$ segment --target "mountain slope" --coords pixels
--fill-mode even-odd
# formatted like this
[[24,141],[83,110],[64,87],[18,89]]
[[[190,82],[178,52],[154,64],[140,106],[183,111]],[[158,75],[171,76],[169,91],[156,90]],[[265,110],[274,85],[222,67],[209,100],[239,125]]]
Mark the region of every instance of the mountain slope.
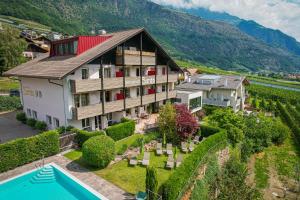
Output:
[[289,53],[281,49],[271,47],[258,40],[243,33],[237,28],[225,23],[205,20],[184,13],[169,9],[148,1],[142,0],[37,0],[29,0],[25,1],[11,0],[2,0],[0,3],[0,14],[10,15],[21,18],[33,20],[52,27],[56,30],[71,33],[87,33],[94,29],[104,29],[111,31],[136,27],[144,27],[167,49],[170,54],[176,58],[194,60],[209,65],[213,65],[225,69],[253,70],[291,71],[300,70],[300,58]]
[[274,47],[278,47],[300,56],[300,43],[294,38],[278,30],[267,28],[251,20],[244,20],[226,13],[222,13],[218,12],[210,11],[204,8],[193,8],[191,9],[180,9],[184,12],[189,13],[193,15],[198,16],[204,19],[222,21],[233,25],[240,29],[241,31]]

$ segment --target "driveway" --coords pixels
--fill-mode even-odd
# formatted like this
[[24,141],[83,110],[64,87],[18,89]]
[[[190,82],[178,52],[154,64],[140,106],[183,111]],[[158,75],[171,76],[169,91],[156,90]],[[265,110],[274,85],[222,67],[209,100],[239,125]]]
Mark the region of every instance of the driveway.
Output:
[[13,112],[0,112],[0,143],[3,143],[17,138],[21,138],[28,137],[38,134],[38,131],[34,130],[30,127],[16,120],[16,111],[11,111]]

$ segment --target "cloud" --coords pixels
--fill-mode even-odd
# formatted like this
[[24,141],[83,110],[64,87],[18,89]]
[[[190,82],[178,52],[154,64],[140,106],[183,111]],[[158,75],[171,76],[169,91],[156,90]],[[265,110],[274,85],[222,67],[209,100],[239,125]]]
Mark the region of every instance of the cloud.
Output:
[[201,7],[213,11],[221,12],[225,12],[243,19],[249,20],[253,20],[264,26],[269,28],[278,29],[285,33],[294,37],[300,42],[300,0],[152,0],[153,2],[164,5],[171,5],[175,7],[182,8],[194,8]]

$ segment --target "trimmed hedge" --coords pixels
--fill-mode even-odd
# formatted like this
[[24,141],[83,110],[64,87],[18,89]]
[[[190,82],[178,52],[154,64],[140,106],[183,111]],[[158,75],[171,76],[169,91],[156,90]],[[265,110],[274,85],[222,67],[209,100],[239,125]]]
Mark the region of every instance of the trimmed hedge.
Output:
[[11,110],[20,109],[22,107],[21,102],[19,97],[2,96],[0,96],[0,111],[7,111]]
[[16,114],[16,119],[24,124],[26,124],[27,118],[25,113],[24,112],[20,112]]
[[42,131],[46,131],[47,130],[47,126],[46,122],[42,121],[36,121],[35,125],[35,129]]
[[56,154],[59,152],[59,134],[55,131],[48,131],[32,137],[26,138],[22,138],[11,141],[0,145],[0,172],[4,172],[6,171],[36,160]]
[[32,118],[28,118],[26,122],[27,125],[33,128],[35,128],[35,125],[36,123],[38,121]]
[[104,135],[106,134],[102,131],[90,131],[92,132],[87,131],[74,128],[71,131],[75,133],[76,133],[75,138],[75,140],[79,146],[80,147],[82,147],[83,143],[92,137]]
[[135,130],[135,122],[132,120],[125,120],[125,122],[110,126],[106,130],[107,135],[109,136],[116,141],[127,137],[133,134]]
[[193,174],[197,168],[199,164],[210,149],[213,148],[220,149],[226,146],[227,140],[227,135],[225,130],[223,130],[211,136],[206,139],[200,143],[190,155],[190,156],[185,159],[179,167],[175,170],[167,181],[163,185],[161,189],[162,193],[163,199],[168,200],[177,200],[181,193],[184,189],[189,183],[189,179],[195,174]]
[[89,139],[85,142],[84,143],[82,149],[82,157],[85,162],[89,165],[95,167],[103,168],[105,167],[114,159],[115,155],[115,142],[110,137],[103,135],[99,136],[96,136]]
[[220,131],[220,128],[212,126],[206,125],[202,125],[200,126],[201,136],[203,137],[207,137],[216,133]]

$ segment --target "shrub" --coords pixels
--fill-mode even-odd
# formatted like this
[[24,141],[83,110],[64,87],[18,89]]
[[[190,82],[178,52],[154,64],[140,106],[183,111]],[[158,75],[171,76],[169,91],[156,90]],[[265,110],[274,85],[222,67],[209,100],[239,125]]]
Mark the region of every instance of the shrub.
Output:
[[47,129],[47,124],[45,122],[41,121],[37,121],[35,124],[35,129],[42,131],[46,131]]
[[106,167],[114,158],[115,154],[115,143],[110,137],[103,135],[99,136],[96,136],[89,139],[85,142],[84,143],[82,149],[82,157],[86,163],[92,166],[102,168]]
[[135,130],[135,122],[133,120],[129,120],[126,122],[121,123],[114,125],[113,125],[107,128],[106,131],[107,135],[109,136],[116,141],[127,137],[133,134]]
[[175,200],[183,194],[181,192],[189,185],[189,181],[192,176],[194,176],[194,173],[197,168],[199,164],[203,159],[206,154],[211,150],[215,150],[223,148],[226,144],[227,138],[225,129],[209,137],[198,145],[194,150],[171,175],[169,179],[164,183],[162,187],[162,191],[163,199],[170,200]]
[[5,111],[19,109],[22,107],[20,100],[20,98],[18,97],[2,96],[0,96],[0,111]]
[[148,200],[154,200],[156,199],[156,195],[158,187],[157,173],[155,168],[153,167],[147,167],[146,172],[146,181],[145,181],[147,197]]
[[69,126],[65,127],[66,126],[61,126],[56,129],[57,130],[59,134],[62,134],[66,132],[64,131],[69,132],[74,128],[73,126]]
[[47,131],[35,136],[27,138],[22,138],[11,141],[0,145],[0,172],[3,172],[36,160],[49,156],[53,155],[59,152],[59,134],[55,131]]
[[26,124],[33,128],[35,128],[35,125],[36,123],[38,121],[32,118],[28,118],[26,122]]
[[118,154],[116,155],[123,155],[126,151],[128,147],[127,144],[122,144],[121,148],[118,149],[116,153]]
[[216,133],[220,131],[220,129],[216,127],[207,125],[201,125],[200,130],[201,132],[201,136],[206,137],[207,137]]
[[20,112],[16,114],[16,119],[21,122],[25,124],[27,120],[26,114],[24,112]]
[[75,140],[80,147],[84,144],[83,143],[92,137],[103,135],[104,135],[106,134],[102,131],[93,131],[91,132],[87,131],[74,128],[71,131],[75,133],[76,133],[75,138]]

